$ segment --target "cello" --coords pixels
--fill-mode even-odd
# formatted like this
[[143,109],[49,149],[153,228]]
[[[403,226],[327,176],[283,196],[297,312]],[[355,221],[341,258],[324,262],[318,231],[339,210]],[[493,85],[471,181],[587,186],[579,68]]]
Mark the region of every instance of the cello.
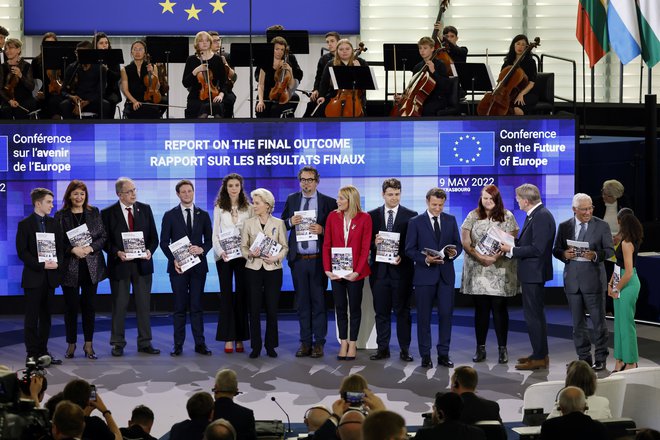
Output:
[[[339,89],[334,97],[329,100],[324,112],[326,117],[360,117],[364,116],[364,108],[362,98],[364,91],[362,90],[348,89]],[[357,49],[353,50],[356,57],[368,49],[363,42],[360,42]]]
[[518,94],[530,83],[526,74],[519,66],[523,59],[530,53],[532,49],[540,46],[540,38],[536,37],[533,42],[529,44],[521,56],[519,56],[513,65],[504,67],[500,73],[496,87],[492,92],[487,92],[480,102],[477,108],[477,114],[481,116],[493,116],[514,115],[513,102]]

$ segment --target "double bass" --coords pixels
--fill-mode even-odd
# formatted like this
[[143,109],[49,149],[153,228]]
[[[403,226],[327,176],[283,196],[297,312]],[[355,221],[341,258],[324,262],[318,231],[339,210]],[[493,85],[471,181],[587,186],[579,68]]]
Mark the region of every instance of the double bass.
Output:
[[[345,89],[340,89],[334,97],[328,101],[328,103],[325,108],[325,117],[360,117],[364,116],[364,108],[362,98],[365,90]],[[368,49],[363,42],[360,42],[357,49],[353,50],[356,57]]]
[[[434,59],[440,60],[445,66],[446,70],[450,75],[454,71],[453,66],[454,63],[445,46],[444,37],[440,37],[442,31],[434,26],[434,28],[431,39],[435,42]],[[439,13],[436,19],[436,23],[441,23],[443,15],[449,5],[450,0],[441,0],[440,3]]]
[[540,45],[540,38],[536,37],[533,42],[529,44],[521,56],[517,59],[513,65],[503,68],[498,79],[498,83],[492,92],[487,92],[480,102],[477,108],[477,114],[481,116],[501,116],[514,114],[513,108],[514,101],[516,97],[529,83],[528,77],[525,73],[519,66],[522,61],[532,50]]

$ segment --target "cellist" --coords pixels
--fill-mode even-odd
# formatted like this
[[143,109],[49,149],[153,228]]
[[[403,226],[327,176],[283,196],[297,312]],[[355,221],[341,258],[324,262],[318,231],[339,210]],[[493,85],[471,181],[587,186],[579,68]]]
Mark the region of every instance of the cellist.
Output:
[[[188,89],[187,106],[185,112],[185,118],[206,118],[210,115],[219,118],[223,116],[223,109],[222,102],[227,91],[226,86],[226,75],[223,63],[219,56],[212,52],[212,38],[207,31],[201,31],[196,34],[194,41],[195,54],[189,56],[186,62],[182,80],[182,84]],[[204,87],[204,82],[209,89],[214,88],[218,90],[218,94],[208,99],[200,99],[200,92]]]
[[[516,97],[512,97],[513,101],[513,109],[515,115],[524,115],[529,113],[535,106],[538,101],[538,96],[532,92],[536,80],[537,72],[537,67],[530,51],[520,61],[519,67],[525,72],[528,80],[527,86],[522,89]],[[513,38],[503,64],[502,69],[508,66],[514,65],[523,55],[529,45],[529,41],[526,35],[520,34]]]

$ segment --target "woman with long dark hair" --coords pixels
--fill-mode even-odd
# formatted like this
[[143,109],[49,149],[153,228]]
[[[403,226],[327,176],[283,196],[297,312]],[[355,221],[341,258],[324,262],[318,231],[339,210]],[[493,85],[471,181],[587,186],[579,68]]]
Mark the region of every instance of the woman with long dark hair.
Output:
[[535,106],[538,101],[538,96],[533,91],[537,75],[537,68],[536,63],[530,52],[525,53],[529,43],[527,36],[523,34],[519,34],[514,37],[511,43],[502,68],[513,65],[520,60],[519,66],[524,72],[527,77],[528,81],[527,85],[514,97],[514,115],[523,115],[528,114]]
[[[107,81],[106,88],[103,94],[103,98],[110,103],[110,113],[103,115],[104,119],[113,119],[116,106],[121,100],[120,86],[119,85],[121,77],[121,70],[119,64],[107,65]],[[93,42],[94,49],[104,50],[108,49],[112,49],[108,36],[104,32],[99,32],[94,35]]]

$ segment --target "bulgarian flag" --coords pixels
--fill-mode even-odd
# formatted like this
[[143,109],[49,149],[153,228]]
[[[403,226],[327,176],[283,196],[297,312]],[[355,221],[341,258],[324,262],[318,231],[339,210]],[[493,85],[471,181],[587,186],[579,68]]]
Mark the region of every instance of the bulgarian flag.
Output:
[[637,0],[638,16],[642,47],[642,56],[648,67],[652,67],[660,61],[660,1],[656,0]]
[[[591,69],[609,50],[609,44],[607,22],[607,0],[579,0],[576,31],[576,37],[583,47],[589,59]],[[655,2],[659,0],[649,0],[649,2]]]

